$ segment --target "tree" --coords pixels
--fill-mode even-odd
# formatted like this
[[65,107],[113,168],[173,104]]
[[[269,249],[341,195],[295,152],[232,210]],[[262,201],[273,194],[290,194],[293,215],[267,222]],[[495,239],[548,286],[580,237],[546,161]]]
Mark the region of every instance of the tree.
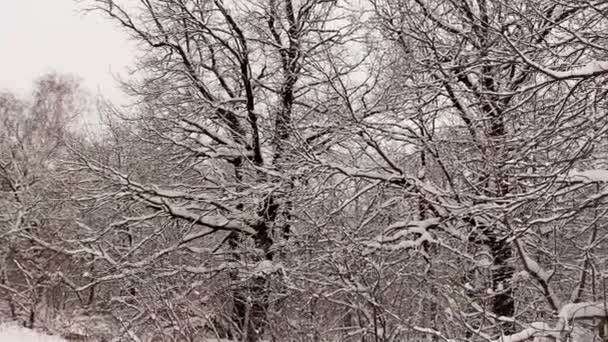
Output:
[[[89,0],[93,9],[114,20],[144,47],[135,80],[126,85],[138,101],[130,112],[105,105],[107,134],[94,141],[72,140],[64,157],[71,181],[64,189],[77,218],[70,220],[70,238],[27,232],[16,236],[67,257],[88,271],[60,278],[96,309],[112,312],[127,334],[163,336],[195,340],[199,334],[246,341],[275,340],[358,340],[362,341],[437,340],[523,341],[527,339],[589,340],[593,332],[584,323],[606,319],[603,290],[605,253],[606,155],[606,4],[602,1],[371,0],[360,6],[343,1],[303,0],[232,2],[216,0],[142,0],[132,5],[118,0]],[[3,229],[20,222],[20,210],[12,210]],[[7,99],[11,113],[26,112],[27,106]],[[27,142],[47,147],[51,134]],[[54,120],[41,116],[49,125],[42,131],[55,131]],[[38,120],[23,126],[38,130]]]
[[[605,62],[602,3],[589,1],[566,3],[547,1],[523,2],[458,1],[442,2],[416,1],[373,1],[374,10],[383,25],[382,33],[396,50],[391,82],[385,87],[390,111],[381,113],[382,118],[370,119],[362,125],[367,134],[362,135],[375,152],[368,163],[379,165],[376,172],[344,172],[353,177],[382,181],[406,189],[404,195],[423,202],[426,220],[410,223],[379,238],[378,248],[418,248],[424,243],[435,244],[463,262],[467,269],[476,269],[487,275],[487,281],[475,284],[470,274],[463,275],[460,292],[468,293],[456,307],[448,301],[444,306],[461,311],[463,317],[479,317],[479,321],[463,318],[462,325],[473,335],[491,339],[497,328],[504,335],[514,334],[518,329],[517,317],[533,316],[538,309],[519,308],[518,300],[540,296],[545,299],[546,318],[557,312],[568,312],[569,305],[583,300],[589,263],[574,262],[582,256],[578,251],[566,257],[563,243],[577,234],[585,255],[600,231],[589,226],[594,209],[602,206],[602,195],[593,195],[595,185],[571,180],[571,176],[595,167],[604,156],[596,150],[604,145],[605,116],[597,113],[604,103],[600,85],[605,83],[608,72]],[[402,167],[401,158],[393,158],[395,147],[405,141],[410,147],[409,158],[427,158],[427,163],[415,163],[417,167]],[[581,268],[566,287],[555,288],[554,279],[574,276],[560,265],[573,263]],[[516,288],[518,271],[525,271],[536,283],[537,291]],[[473,251],[489,256],[490,264],[486,265]],[[395,241],[406,236],[417,238],[395,245]],[[442,337],[437,331],[425,327],[424,331]],[[443,284],[450,293],[456,291],[451,284]],[[589,177],[590,183],[601,182],[601,178]],[[522,335],[513,335],[512,340],[520,340]],[[469,305],[474,312],[462,309]]]
[[1,269],[0,280],[0,297],[8,304],[10,319],[21,320],[27,327],[33,327],[39,313],[45,308],[49,310],[60,310],[75,296],[67,294],[67,288],[57,275],[65,272],[74,265],[72,260],[64,255],[40,245],[38,241],[55,244],[68,234],[67,229],[62,229],[71,218],[72,213],[61,195],[64,180],[57,169],[58,160],[64,150],[62,142],[71,121],[83,108],[83,96],[77,80],[67,76],[49,74],[37,79],[31,99],[22,100],[9,93],[0,94],[0,204],[4,208],[0,220]]
[[[93,8],[116,21],[146,48],[141,63],[141,80],[130,85],[130,91],[142,101],[133,115],[123,115],[123,122],[131,122],[131,152],[137,153],[131,163],[107,162],[92,154],[75,150],[78,160],[71,165],[77,171],[87,170],[101,190],[88,198],[131,208],[123,217],[93,224],[89,231],[101,234],[107,231],[105,227],[127,227],[133,240],[130,248],[112,251],[116,265],[106,256],[107,268],[135,279],[148,267],[156,270],[162,259],[168,261],[161,268],[191,279],[200,287],[209,288],[214,274],[226,275],[231,295],[230,334],[246,341],[257,341],[267,328],[271,299],[271,279],[279,273],[284,246],[294,233],[293,221],[297,214],[298,188],[306,185],[308,168],[301,155],[321,151],[332,130],[340,125],[338,116],[331,117],[342,105],[348,105],[349,88],[336,80],[355,73],[364,57],[350,59],[344,46],[355,42],[359,35],[347,12],[333,1],[317,0],[302,2],[292,0],[230,3],[198,0],[142,1],[131,7],[118,0],[91,1]],[[193,266],[209,259],[205,268],[184,266],[190,259]],[[98,275],[90,284],[104,281],[104,275]],[[102,254],[111,252],[101,243]]]

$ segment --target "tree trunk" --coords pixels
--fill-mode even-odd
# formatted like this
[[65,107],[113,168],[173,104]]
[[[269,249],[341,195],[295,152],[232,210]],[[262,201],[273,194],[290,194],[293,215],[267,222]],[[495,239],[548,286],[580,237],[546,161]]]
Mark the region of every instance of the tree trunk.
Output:
[[[257,342],[261,340],[267,324],[267,315],[269,304],[269,298],[268,277],[271,276],[266,274],[254,275],[251,279],[247,279],[244,284],[239,284],[239,270],[231,273],[232,280],[235,285],[233,292],[233,319],[240,331],[242,341],[247,342]],[[264,253],[261,259],[254,259],[253,262],[259,262],[263,260],[269,261],[273,260],[274,254],[271,249],[273,242],[271,234],[270,227],[266,222],[274,222],[278,213],[278,206],[270,196],[264,205],[264,209],[258,213],[265,219],[256,229],[258,233],[253,238],[256,247]],[[238,238],[234,237],[229,242],[232,250],[237,250],[238,246]],[[235,253],[235,258],[240,258],[239,254]]]
[[269,292],[267,286],[267,279],[263,275],[249,280],[245,286],[237,288],[234,292],[234,310],[233,308],[234,317],[241,334],[241,340],[245,342],[257,342],[261,340],[266,326],[266,319],[268,307],[268,302]]
[[[491,275],[491,283],[494,296],[492,302],[492,311],[497,316],[511,317],[515,314],[515,310],[513,294],[513,288],[511,282],[514,273],[514,269],[510,262],[512,255],[512,249],[510,244],[506,241],[506,237],[501,237],[491,236],[488,245],[494,260]],[[515,327],[512,323],[506,322],[497,322],[504,334],[512,334],[516,332]]]

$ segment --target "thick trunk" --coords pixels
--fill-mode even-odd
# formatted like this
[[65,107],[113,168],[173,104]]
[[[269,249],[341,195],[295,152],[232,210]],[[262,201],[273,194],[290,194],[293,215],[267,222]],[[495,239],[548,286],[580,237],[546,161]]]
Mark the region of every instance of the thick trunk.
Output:
[[[270,291],[268,285],[268,279],[269,275],[264,274],[260,275],[255,275],[251,278],[244,281],[240,280],[239,272],[235,271],[231,275],[233,282],[235,286],[233,290],[233,319],[237,326],[241,336],[241,341],[248,342],[257,342],[261,340],[267,325],[267,315],[269,304],[269,297]],[[265,219],[256,228],[257,233],[253,238],[256,247],[263,252],[262,256],[253,260],[255,262],[259,262],[263,260],[273,261],[274,253],[271,248],[273,243],[271,227],[267,222],[274,222],[278,213],[279,207],[270,195],[262,210],[258,214]],[[229,241],[233,250],[237,250],[239,242],[236,236]],[[241,257],[235,253],[235,259]]]
[[[512,282],[514,271],[511,261],[513,251],[511,245],[507,242],[505,238],[499,238],[492,236],[488,244],[489,248],[494,260],[491,276],[491,283],[493,292],[492,309],[493,313],[498,317],[502,316],[507,317],[513,317],[515,313]],[[499,322],[500,328],[504,334],[511,334],[515,333],[515,327],[512,323],[506,322]]]
[[[280,110],[276,112],[274,132],[272,143],[274,149],[273,164],[276,170],[280,172],[289,168],[288,145],[292,128],[292,112],[295,99],[294,87],[298,79],[299,65],[299,33],[293,5],[289,0],[284,3],[288,25],[289,47],[280,51],[284,78],[280,93]],[[248,342],[256,342],[261,339],[267,324],[267,315],[270,291],[268,285],[270,275],[264,274],[262,275],[255,275],[244,284],[236,288],[234,292],[234,318],[237,323],[242,335],[242,340]],[[283,202],[279,201],[275,195],[268,195],[261,209],[257,214],[262,219],[259,225],[255,227],[256,233],[253,237],[254,243],[258,250],[262,251],[263,255],[255,258],[254,262],[267,261],[272,261],[276,255],[273,249],[274,235],[279,229],[282,236],[286,239],[290,233],[290,218],[292,203],[288,198],[281,198]],[[283,45],[274,25],[278,15],[273,12],[268,24],[275,37],[277,45]],[[282,211],[286,218],[285,222],[280,228],[277,220]],[[287,189],[293,189],[293,179],[286,184]],[[271,4],[271,12],[276,10],[275,5]]]

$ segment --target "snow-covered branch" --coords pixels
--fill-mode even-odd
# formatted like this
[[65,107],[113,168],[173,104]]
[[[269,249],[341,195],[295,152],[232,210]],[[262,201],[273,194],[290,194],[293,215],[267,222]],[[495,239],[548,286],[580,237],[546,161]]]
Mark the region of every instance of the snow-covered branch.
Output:
[[558,342],[567,341],[563,338],[571,328],[571,323],[577,320],[582,320],[598,318],[608,318],[608,306],[606,302],[584,302],[580,303],[570,303],[562,306],[559,312],[557,322],[553,325],[546,322],[536,322],[529,325],[529,326],[515,334],[502,336],[492,342],[522,342],[534,337],[541,337],[539,336],[549,337],[553,340]]
[[557,310],[560,306],[560,301],[549,283],[553,274],[540,266],[526,251],[520,240],[516,239],[514,242],[521,260],[522,260],[525,270],[535,278],[543,290],[543,293],[553,310]]
[[528,65],[534,69],[550,77],[555,80],[564,80],[573,79],[594,77],[608,74],[608,61],[601,61],[597,60],[591,61],[584,65],[577,67],[573,67],[568,70],[556,70],[548,68],[534,61],[530,58],[526,56],[526,54],[516,47],[514,43],[508,38],[505,35],[504,38],[521,59]]
[[[431,243],[435,241],[429,229],[437,226],[442,221],[438,218],[433,218],[420,221],[399,222],[389,226],[382,235],[378,236],[374,241],[367,242],[366,245],[373,248],[395,250],[416,248],[421,247],[423,243],[429,242]],[[415,238],[413,240],[403,239],[412,234]]]

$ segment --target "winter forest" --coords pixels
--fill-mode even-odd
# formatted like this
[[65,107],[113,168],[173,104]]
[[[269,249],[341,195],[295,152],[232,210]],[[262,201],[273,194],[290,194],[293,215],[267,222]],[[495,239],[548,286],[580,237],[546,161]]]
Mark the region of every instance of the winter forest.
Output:
[[90,14],[112,22],[136,42],[140,53],[130,78],[122,84],[135,103],[122,107],[100,99],[95,106],[101,124],[94,133],[82,131],[77,123],[89,99],[76,79],[57,73],[40,76],[29,98],[0,92],[0,320],[80,341],[404,342],[409,341],[577,342],[608,341],[608,0],[85,0],[80,3]]

